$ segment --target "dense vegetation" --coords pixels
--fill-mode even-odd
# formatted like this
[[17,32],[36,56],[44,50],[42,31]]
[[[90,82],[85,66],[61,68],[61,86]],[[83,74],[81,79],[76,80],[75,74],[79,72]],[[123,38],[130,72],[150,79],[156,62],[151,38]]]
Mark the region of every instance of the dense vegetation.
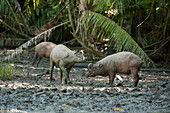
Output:
[[[25,0],[23,3],[23,0],[0,0],[0,37],[7,40],[12,39],[19,38],[24,40],[28,40],[46,30],[54,26],[65,22],[70,21],[70,23],[55,29],[50,37],[50,40],[55,42],[60,43],[71,40],[71,44],[79,44],[89,52],[97,56],[105,56],[106,54],[102,53],[98,44],[113,48],[117,51],[121,51],[126,50],[131,51],[137,54],[145,61],[146,65],[153,65],[152,60],[156,61],[161,60],[167,63],[170,56],[170,48],[169,25],[169,15],[170,17],[169,0],[102,0],[40,0]],[[22,43],[18,41],[19,45]]]

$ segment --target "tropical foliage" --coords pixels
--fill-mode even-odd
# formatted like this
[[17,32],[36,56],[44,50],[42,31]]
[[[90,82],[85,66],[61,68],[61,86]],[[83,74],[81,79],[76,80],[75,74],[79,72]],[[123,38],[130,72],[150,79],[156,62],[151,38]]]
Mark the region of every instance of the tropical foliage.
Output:
[[6,79],[10,79],[12,77],[16,76],[15,73],[15,71],[14,66],[7,64],[3,64],[5,65],[0,64],[0,78],[6,80]]
[[[92,33],[97,34],[98,34],[97,37],[99,40],[103,39],[107,37],[109,40],[108,39],[109,46],[113,47],[115,48],[117,52],[126,50],[127,51],[131,51],[135,53],[141,57],[144,61],[148,62],[150,62],[146,64],[149,65],[149,63],[153,63],[152,61],[147,55],[135,41],[130,35],[119,26],[113,21],[112,21],[106,17],[96,13],[89,11],[85,11],[83,17],[82,15],[83,23],[83,24],[88,23],[90,23],[89,28],[89,30],[92,26]],[[91,16],[88,16],[89,15]]]
[[[134,52],[142,58],[146,65],[154,65],[150,57],[154,60],[158,60],[159,58],[163,58],[163,60],[167,61],[170,51],[169,22],[169,1],[165,0],[99,0],[56,0],[58,1],[50,0],[46,1],[42,0],[25,0],[24,2],[20,0],[0,0],[0,37],[7,38],[22,38],[28,40],[35,37],[41,33],[46,33],[45,31],[55,26],[65,22],[70,21],[71,22],[63,27],[59,27],[51,34],[57,34],[57,36],[52,35],[51,39],[57,43],[62,43],[62,41],[67,41],[75,38],[79,44],[80,44],[88,51],[95,55],[104,57],[106,55],[101,52],[95,42],[100,42],[101,45],[107,42],[107,46],[113,48],[117,51],[121,51],[126,50]],[[38,40],[46,39],[48,35],[44,35]],[[68,39],[64,37],[71,37]],[[31,43],[35,43],[33,40]],[[71,36],[70,31],[73,35]]]

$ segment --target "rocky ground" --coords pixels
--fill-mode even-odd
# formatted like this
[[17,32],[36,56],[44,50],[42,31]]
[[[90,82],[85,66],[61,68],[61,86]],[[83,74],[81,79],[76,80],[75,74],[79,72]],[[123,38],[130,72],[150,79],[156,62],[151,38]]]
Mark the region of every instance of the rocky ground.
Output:
[[20,71],[23,76],[13,78],[9,80],[0,80],[0,112],[4,112],[25,113],[25,112],[32,113],[36,112],[39,113],[47,112],[56,113],[118,113],[170,113],[170,72],[161,70],[158,72],[153,69],[150,71],[148,68],[147,71],[143,69],[139,72],[147,77],[140,81],[137,88],[133,88],[131,78],[129,75],[121,75],[123,81],[116,79],[114,82],[114,86],[108,86],[108,77],[103,77],[99,76],[92,78],[86,78],[83,76],[86,71],[87,73],[87,68],[72,68],[70,75],[73,84],[60,84],[60,81],[58,68],[55,68],[54,72],[54,76],[55,80],[52,84],[49,80],[49,75],[39,76],[36,75],[46,71],[49,67],[49,60],[45,59],[40,63],[39,67],[31,66],[33,56],[29,54],[23,55],[20,58],[20,60],[14,60],[15,68]]

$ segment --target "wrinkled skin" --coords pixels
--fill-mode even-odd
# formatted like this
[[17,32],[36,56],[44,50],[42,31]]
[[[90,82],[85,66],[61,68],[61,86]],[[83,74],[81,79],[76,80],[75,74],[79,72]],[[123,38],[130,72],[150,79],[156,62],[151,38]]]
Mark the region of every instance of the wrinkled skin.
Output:
[[50,58],[50,56],[52,49],[57,45],[51,42],[43,42],[39,44],[35,47],[35,55],[33,60],[32,65],[34,65],[36,61],[36,63],[37,67],[40,61],[43,57],[46,58]]
[[116,73],[129,74],[131,74],[134,82],[133,86],[136,87],[138,83],[139,79],[138,70],[139,72],[141,65],[142,67],[142,60],[136,55],[130,52],[118,52],[120,53],[113,54],[106,57],[97,62],[98,63],[93,64],[89,64],[88,68],[89,72],[86,76],[87,77],[94,77],[98,75],[105,76],[109,76],[109,81],[110,85],[112,85],[115,77]]
[[50,57],[50,82],[52,82],[53,71],[54,65],[55,64],[59,66],[60,70],[60,80],[62,84],[62,79],[63,73],[64,71],[64,82],[65,84],[70,83],[71,83],[69,76],[70,71],[72,67],[75,63],[79,63],[87,61],[86,60],[86,59],[83,54],[84,53],[78,52],[80,51],[76,52],[71,50],[64,45],[60,44],[61,45],[56,45],[52,51]]

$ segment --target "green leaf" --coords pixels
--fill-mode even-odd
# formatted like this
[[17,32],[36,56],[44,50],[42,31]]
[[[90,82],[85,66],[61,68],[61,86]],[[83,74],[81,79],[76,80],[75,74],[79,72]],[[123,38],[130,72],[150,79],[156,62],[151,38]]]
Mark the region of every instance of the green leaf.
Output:
[[93,33],[95,33],[99,36],[96,36],[101,38],[99,39],[104,39],[106,37],[110,37],[110,38],[109,42],[108,40],[109,46],[115,45],[114,46],[117,52],[122,51],[130,51],[138,55],[143,61],[145,66],[154,66],[154,63],[142,49],[130,35],[123,29],[113,21],[106,17],[100,14],[90,11],[84,11],[82,15],[82,16],[81,20],[82,24],[88,24],[88,28],[89,30],[91,29]]
[[107,0],[107,6],[111,6],[111,4],[110,0]]

